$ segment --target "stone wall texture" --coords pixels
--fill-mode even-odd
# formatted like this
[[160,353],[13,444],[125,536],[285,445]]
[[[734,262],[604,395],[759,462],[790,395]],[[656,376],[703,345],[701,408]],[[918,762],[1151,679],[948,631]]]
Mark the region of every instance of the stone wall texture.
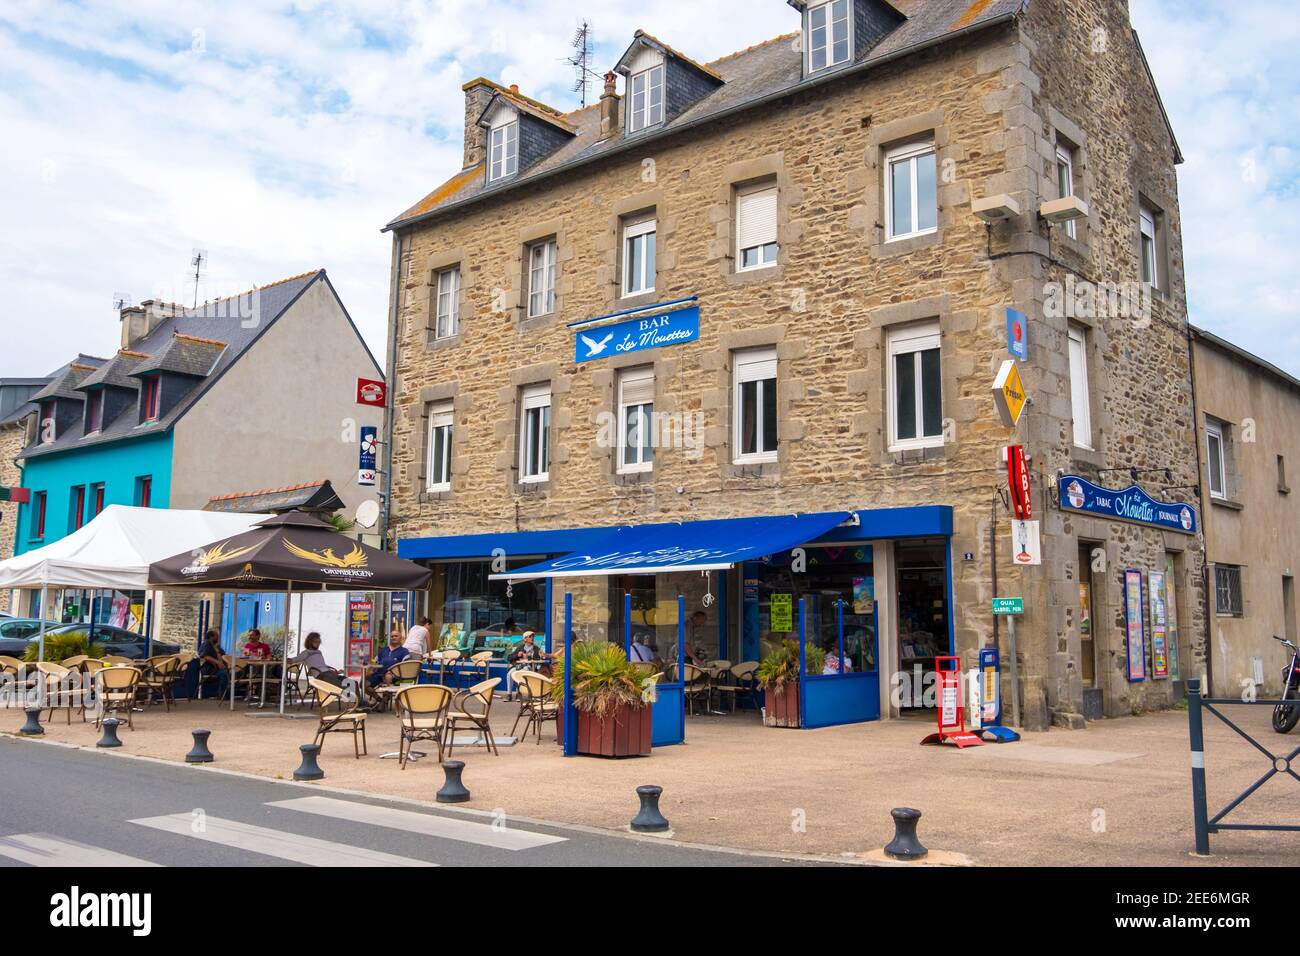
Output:
[[[0,487],[17,487],[21,484],[20,473],[13,461],[25,445],[25,429],[20,425],[0,426]],[[13,555],[16,530],[16,523],[19,507],[16,503],[4,502],[0,504],[0,562]],[[10,607],[11,593],[8,589],[0,589],[0,612],[17,613]]]
[[[1183,676],[1197,676],[1203,651],[1202,552],[1199,539],[1061,513],[1051,501],[1052,476],[1063,469],[1123,488],[1132,468],[1155,496],[1195,502],[1197,476],[1173,145],[1119,0],[1035,0],[1019,20],[824,86],[466,208],[407,230],[400,263],[393,431],[395,528],[400,538],[717,517],[938,504],[955,508],[953,559],[957,651],[968,659],[992,638],[990,520],[996,512],[999,592],[1026,598],[1019,639],[1027,727],[1067,721],[1082,709],[1077,569],[1080,541],[1103,548],[1107,569],[1098,578],[1097,681],[1109,714],[1167,705],[1178,692],[1176,681],[1127,683],[1120,588],[1124,567],[1162,568],[1168,551],[1178,557]],[[626,307],[618,297],[618,216],[650,207],[658,217],[659,260],[653,302],[698,294],[703,315],[700,341],[576,366],[571,322]],[[1094,450],[1072,447],[1066,316],[1048,315],[1051,283],[1136,281],[1138,193],[1161,208],[1168,268],[1147,319],[1083,315],[1091,367]],[[937,319],[942,332],[944,447],[891,454],[884,419],[886,329],[921,319]],[[654,363],[657,412],[682,412],[703,424],[700,449],[659,449],[652,475],[619,476],[598,425],[614,406],[617,367]],[[741,467],[731,464],[731,352],[760,344],[777,347],[779,450],[775,464]],[[916,137],[933,137],[939,168],[939,229],[931,236],[884,243],[882,151]],[[780,263],[771,269],[737,275],[733,258],[734,187],[767,177],[779,184]],[[1012,440],[1027,445],[1045,556],[1041,568],[1012,568],[1001,448]],[[518,394],[523,386],[550,381],[554,408],[550,480],[537,486],[517,483]],[[1031,351],[1023,372],[1032,403],[1015,433],[999,424],[989,390],[1005,351],[1007,305],[1031,315]],[[554,234],[559,247],[558,314],[525,319],[519,269],[522,243]],[[1075,241],[1036,218],[1041,202],[1056,198],[1055,145],[1058,131],[1076,145],[1076,189],[1091,210]],[[464,288],[458,341],[429,347],[432,266],[448,263],[449,249],[460,257]],[[451,493],[424,492],[428,408],[449,398],[455,404]],[[1012,194],[1023,215],[988,229],[970,211],[972,198]],[[576,590],[582,613],[599,620],[607,591],[595,583]]]

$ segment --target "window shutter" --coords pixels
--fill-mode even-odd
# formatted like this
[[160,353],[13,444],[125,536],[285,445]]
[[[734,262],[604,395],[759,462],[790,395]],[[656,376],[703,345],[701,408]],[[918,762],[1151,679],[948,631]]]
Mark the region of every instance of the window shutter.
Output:
[[738,199],[738,250],[763,246],[777,241],[777,187],[770,187],[765,189],[740,195]]
[[625,373],[621,380],[621,404],[626,405],[652,404],[654,400],[654,378],[652,369],[640,369]]

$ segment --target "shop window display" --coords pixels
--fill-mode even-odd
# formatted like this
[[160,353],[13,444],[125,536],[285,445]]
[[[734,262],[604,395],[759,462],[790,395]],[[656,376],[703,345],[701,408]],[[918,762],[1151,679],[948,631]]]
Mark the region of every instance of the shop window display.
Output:
[[[490,561],[453,563],[435,568],[430,616],[434,623],[435,645],[440,649],[458,649],[465,655],[491,649],[499,660],[506,658],[520,640],[524,631],[535,631],[540,641],[546,630],[545,581],[537,580],[510,583],[488,579],[493,572]],[[533,562],[526,560],[512,562],[509,567],[520,567]]]

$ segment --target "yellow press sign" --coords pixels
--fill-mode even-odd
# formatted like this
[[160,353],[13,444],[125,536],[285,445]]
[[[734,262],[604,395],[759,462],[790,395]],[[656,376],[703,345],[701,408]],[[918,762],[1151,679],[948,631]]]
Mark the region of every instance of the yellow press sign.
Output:
[[1020,375],[1017,363],[1013,360],[1007,360],[1002,363],[992,389],[999,416],[1005,427],[1014,428],[1018,422],[1028,400]]

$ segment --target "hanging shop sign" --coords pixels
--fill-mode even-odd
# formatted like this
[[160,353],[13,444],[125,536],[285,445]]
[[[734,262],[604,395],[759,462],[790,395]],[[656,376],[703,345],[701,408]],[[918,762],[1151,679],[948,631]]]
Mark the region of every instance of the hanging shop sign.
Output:
[[1197,529],[1197,516],[1195,507],[1175,502],[1163,502],[1152,497],[1135,484],[1124,490],[1110,489],[1098,486],[1077,475],[1063,475],[1058,478],[1059,503],[1062,510],[1072,510],[1186,534],[1195,534]]
[[1012,560],[1015,565],[1024,566],[1039,566],[1042,562],[1040,523],[1036,521],[1012,520],[1011,525]]
[[1028,399],[1020,375],[1017,363],[1012,359],[1003,362],[995,379],[992,390],[999,417],[1003,425],[1008,428],[1013,428],[1017,425]]
[[1029,320],[1027,315],[1012,308],[1006,308],[1007,350],[1017,360],[1025,362],[1028,358],[1028,336]]
[[1143,576],[1141,571],[1131,569],[1124,572],[1124,593],[1128,680],[1133,683],[1145,681],[1147,677],[1143,589]]
[[613,324],[581,329],[575,335],[575,361],[579,363],[668,346],[677,345],[698,340],[700,333],[700,310],[698,305],[676,311],[631,319]]
[[1006,456],[1011,505],[1014,518],[1024,521],[1033,519],[1029,471],[1024,445],[1011,445],[1006,450]]
[[384,381],[357,378],[356,404],[372,406],[384,406],[386,397],[386,386]]
[[377,478],[377,428],[373,426],[364,426],[360,431],[358,484],[364,486],[375,486]]

